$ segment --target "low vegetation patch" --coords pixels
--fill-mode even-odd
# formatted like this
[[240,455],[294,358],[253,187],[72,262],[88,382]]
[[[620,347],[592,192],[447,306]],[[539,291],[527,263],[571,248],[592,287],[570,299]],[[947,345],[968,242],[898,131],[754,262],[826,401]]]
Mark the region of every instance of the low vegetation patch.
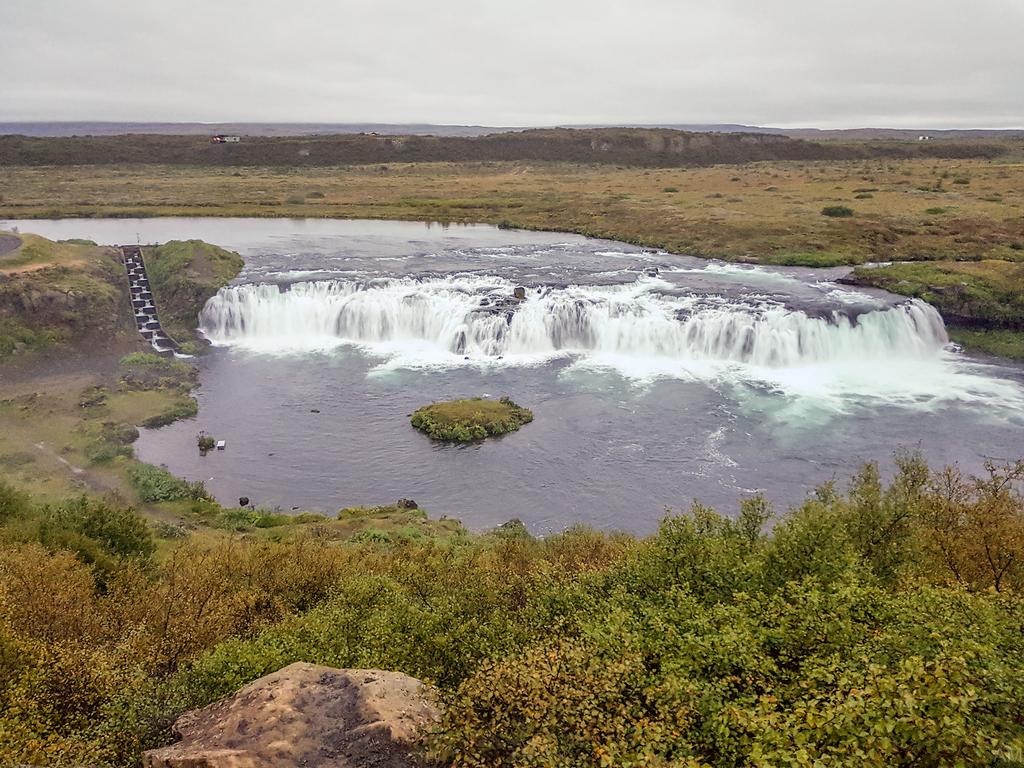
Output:
[[514,431],[533,420],[533,412],[518,405],[508,398],[504,397],[499,400],[477,398],[436,403],[420,408],[411,415],[411,425],[436,441],[469,442]]
[[1024,331],[998,330],[984,330],[955,327],[949,327],[949,335],[952,340],[966,348],[1001,357],[1019,360],[1024,360]]
[[848,206],[838,205],[833,205],[822,208],[821,213],[823,216],[837,218],[846,218],[854,216],[854,210]]
[[920,298],[935,306],[950,324],[979,329],[1024,330],[1024,263],[998,260],[984,260],[973,262],[928,262],[900,263],[879,267],[859,267],[853,272],[852,280],[857,283],[881,288],[900,294]]
[[977,478],[951,468],[931,470],[916,456],[906,455],[887,484],[876,465],[868,464],[841,490],[834,481],[821,486],[800,507],[778,517],[763,497],[747,498],[728,516],[700,506],[665,519],[656,534],[642,539],[581,529],[537,539],[515,524],[504,531],[439,539],[426,530],[413,537],[357,512],[347,516],[372,521],[351,538],[329,538],[322,531],[339,520],[290,524],[281,513],[226,509],[218,522],[228,530],[193,534],[179,526],[158,525],[159,543],[136,512],[116,502],[76,498],[43,505],[0,481],[0,764],[135,766],[142,750],[172,742],[169,725],[181,712],[216,701],[267,673],[299,660],[339,667],[395,669],[435,684],[444,715],[428,746],[438,763],[452,768],[639,765],[1009,766],[1019,762],[1024,736],[1024,645],[1019,641],[1024,612],[1024,463],[990,466]]
[[128,468],[128,476],[140,497],[147,502],[198,501],[210,499],[202,482],[190,482],[176,477],[164,468],[140,462],[136,462]]
[[129,458],[133,456],[132,444],[139,436],[138,430],[130,424],[106,421],[88,430],[90,439],[85,449],[86,455],[91,463],[98,464],[109,462],[120,457]]

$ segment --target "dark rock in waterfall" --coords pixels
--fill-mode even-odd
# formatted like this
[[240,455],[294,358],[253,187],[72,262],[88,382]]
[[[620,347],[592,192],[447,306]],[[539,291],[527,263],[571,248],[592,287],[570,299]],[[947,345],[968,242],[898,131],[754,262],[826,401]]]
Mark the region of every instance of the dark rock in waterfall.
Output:
[[419,508],[417,502],[411,499],[401,498],[396,503],[396,508],[403,510],[415,510]]
[[243,497],[239,497],[239,507],[248,507],[250,503],[250,499],[246,496],[241,496]]
[[521,302],[515,297],[484,297],[479,306],[478,312],[494,315],[503,315],[507,323],[511,324],[514,314],[519,307]]
[[515,299],[520,301],[525,300],[526,296],[526,291],[525,287],[519,286],[513,290],[513,296]]

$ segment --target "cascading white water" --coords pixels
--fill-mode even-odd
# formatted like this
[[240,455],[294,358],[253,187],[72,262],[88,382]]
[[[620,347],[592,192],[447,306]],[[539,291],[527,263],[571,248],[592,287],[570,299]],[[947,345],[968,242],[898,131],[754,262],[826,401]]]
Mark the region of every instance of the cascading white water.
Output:
[[768,301],[753,303],[715,297],[675,295],[667,282],[646,278],[627,285],[531,289],[520,304],[511,300],[514,285],[500,278],[460,276],[445,278],[356,281],[328,280],[301,282],[284,288],[274,284],[249,284],[224,288],[208,302],[200,317],[201,329],[213,343],[279,351],[320,347],[333,343],[355,343],[369,346],[408,343],[426,345],[455,359],[586,354],[698,361],[718,361],[782,368],[818,363],[934,357],[948,341],[941,317],[929,306],[917,300],[863,314],[853,319],[837,311],[824,319]]

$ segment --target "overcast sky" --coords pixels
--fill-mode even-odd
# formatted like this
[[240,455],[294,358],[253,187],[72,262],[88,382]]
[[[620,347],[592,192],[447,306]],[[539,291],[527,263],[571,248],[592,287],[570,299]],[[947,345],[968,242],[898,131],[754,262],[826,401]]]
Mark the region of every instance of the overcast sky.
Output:
[[1024,127],[1024,0],[390,0],[1,0],[0,5],[0,120],[415,122],[514,126],[595,123],[739,123],[796,127]]

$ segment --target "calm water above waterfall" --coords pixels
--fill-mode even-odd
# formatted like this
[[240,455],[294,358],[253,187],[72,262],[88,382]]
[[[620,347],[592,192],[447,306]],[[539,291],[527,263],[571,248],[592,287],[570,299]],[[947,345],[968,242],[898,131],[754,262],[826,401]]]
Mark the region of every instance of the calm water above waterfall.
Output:
[[[144,433],[136,447],[141,458],[202,481],[225,503],[246,494],[258,505],[322,509],[414,498],[434,515],[449,514],[479,529],[519,516],[535,531],[560,529],[579,520],[602,527],[650,531],[668,508],[683,509],[695,499],[732,511],[739,496],[763,489],[780,507],[800,501],[814,484],[851,473],[860,461],[875,457],[888,466],[894,449],[919,447],[936,463],[956,461],[975,471],[984,459],[1024,456],[1024,370],[1009,364],[970,358],[949,345],[942,322],[931,307],[879,292],[850,289],[835,282],[845,270],[760,269],[698,260],[568,235],[501,231],[487,227],[433,227],[410,223],[273,220],[158,219],[18,223],[22,229],[53,237],[87,237],[102,242],[200,238],[240,251],[248,263],[241,277],[207,304],[199,323],[216,348],[202,360],[199,419]],[[437,398],[505,394],[535,410],[535,422],[502,439],[461,447],[432,444],[408,426],[408,413]],[[228,450],[199,457],[194,436],[200,428],[228,442]],[[512,299],[517,286],[525,287],[525,300]]]

